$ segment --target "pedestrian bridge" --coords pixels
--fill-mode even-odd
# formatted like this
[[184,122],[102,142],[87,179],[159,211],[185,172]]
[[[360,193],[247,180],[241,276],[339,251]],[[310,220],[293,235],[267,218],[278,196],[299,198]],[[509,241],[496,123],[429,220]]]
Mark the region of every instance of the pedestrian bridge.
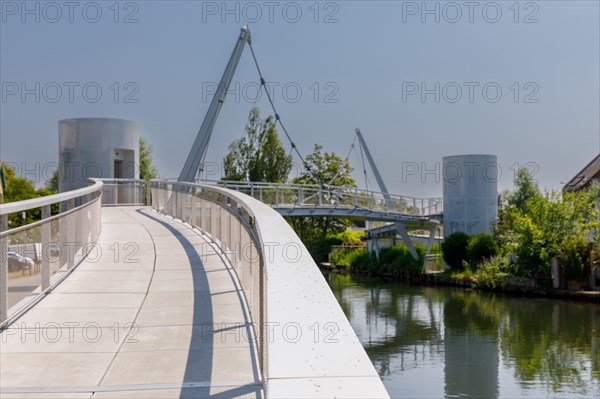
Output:
[[[223,186],[155,181],[146,186],[141,182],[94,182],[90,187],[62,194],[0,206],[0,339],[0,393],[2,397],[94,398],[151,397],[162,398],[243,397],[388,397],[380,378],[320,272],[300,240],[278,212],[255,198]],[[8,229],[10,217],[25,211],[39,211],[42,220],[26,226]],[[36,260],[35,270],[20,270],[6,254],[13,251]]]
[[423,222],[428,222],[439,218],[443,211],[443,203],[441,198],[417,198],[364,190],[353,187],[327,186],[284,183],[266,183],[219,181],[212,183],[217,185],[244,193],[267,204],[284,216],[293,217],[319,216],[338,217],[353,219],[364,219],[374,221],[410,223],[417,225]]

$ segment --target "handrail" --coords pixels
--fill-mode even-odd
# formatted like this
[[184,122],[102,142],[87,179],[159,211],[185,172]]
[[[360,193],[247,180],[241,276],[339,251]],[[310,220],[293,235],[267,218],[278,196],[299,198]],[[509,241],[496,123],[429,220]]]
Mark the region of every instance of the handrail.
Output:
[[[200,183],[209,184],[221,185],[226,188],[237,187],[271,187],[275,188],[279,187],[290,188],[303,188],[319,190],[324,190],[334,192],[349,192],[362,194],[371,196],[374,195],[384,197],[385,193],[367,190],[351,186],[339,186],[310,184],[285,183],[256,182],[247,182],[223,180],[204,180]],[[416,197],[393,194],[389,194],[390,199],[421,200],[442,201],[442,197]]]
[[276,208],[284,208],[288,207],[297,208],[321,208],[326,207],[360,209],[400,215],[425,216],[438,215],[443,212],[443,198],[421,198],[396,195],[364,190],[349,186],[337,186],[306,184],[223,181],[207,181],[202,183],[228,188],[239,191],[245,192],[251,196],[263,201],[265,190],[275,191],[275,195],[269,203]]
[[[96,241],[101,231],[100,208],[103,184],[100,180],[90,179],[90,186],[68,192],[0,205],[0,329],[9,324],[11,320],[30,307],[62,281],[72,270],[75,265],[91,251],[89,244]],[[41,220],[8,230],[8,215],[37,208],[41,208]],[[15,264],[9,264],[9,248],[17,246],[22,249],[15,251],[26,261],[20,261],[18,267],[22,272],[29,271],[30,276],[38,275],[37,279],[19,279],[14,273]],[[65,206],[60,209],[61,213],[51,216],[51,205],[66,202]],[[52,259],[50,253],[52,249],[62,252],[68,247],[68,254]],[[32,295],[37,285],[39,285],[39,294]],[[30,293],[26,298],[20,293]],[[27,252],[30,248],[33,254]]]
[[3,204],[0,205],[0,215],[6,215],[38,208],[66,201],[96,192],[102,188],[103,182],[96,179],[89,179],[94,182],[90,186],[75,190],[51,195],[27,200]]
[[[263,379],[266,397],[294,397],[299,383],[306,387],[302,391],[303,396],[310,396],[312,386],[314,396],[335,396],[346,397],[354,395],[356,376],[361,378],[361,390],[370,397],[389,397],[375,369],[319,269],[304,245],[283,217],[268,205],[246,194],[216,185],[153,180],[149,182],[153,208],[200,229],[214,241],[231,264],[243,289],[257,339],[259,366]],[[244,257],[242,248],[247,248],[248,238],[252,245],[251,251],[259,258]]]

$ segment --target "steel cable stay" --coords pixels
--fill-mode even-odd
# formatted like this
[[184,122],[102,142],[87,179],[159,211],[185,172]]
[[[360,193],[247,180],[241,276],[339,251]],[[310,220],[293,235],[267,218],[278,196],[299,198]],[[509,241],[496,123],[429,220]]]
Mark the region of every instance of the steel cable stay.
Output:
[[[264,90],[272,110],[275,115],[276,121],[283,131],[291,146],[290,153],[294,151],[297,155],[306,169],[318,183],[319,180],[316,174],[305,160],[284,124],[277,110],[270,92],[266,86],[266,82],[256,55],[251,42],[248,43],[259,77],[261,86]],[[328,193],[331,199],[334,199],[343,204],[345,203],[359,209],[373,211],[370,208],[361,206],[355,201],[339,192],[340,187],[332,187],[331,185],[341,172],[341,168],[328,183],[321,182],[317,184],[321,187],[320,193],[315,193],[305,198],[305,201],[314,198],[320,194]],[[361,144],[359,160],[360,159],[365,177],[365,183],[368,192],[369,182],[362,148]],[[359,137],[358,131],[354,134],[354,138],[345,160],[347,163],[353,150],[358,156],[356,150],[356,141]],[[350,186],[345,189],[352,189]],[[384,196],[389,194],[386,192]]]

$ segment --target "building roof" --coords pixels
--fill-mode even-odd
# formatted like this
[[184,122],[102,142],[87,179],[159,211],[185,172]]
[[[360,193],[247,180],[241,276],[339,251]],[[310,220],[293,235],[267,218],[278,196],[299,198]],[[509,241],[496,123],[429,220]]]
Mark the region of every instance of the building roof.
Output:
[[581,190],[589,186],[595,181],[600,181],[600,153],[586,166],[567,183],[564,187],[564,191],[576,191]]

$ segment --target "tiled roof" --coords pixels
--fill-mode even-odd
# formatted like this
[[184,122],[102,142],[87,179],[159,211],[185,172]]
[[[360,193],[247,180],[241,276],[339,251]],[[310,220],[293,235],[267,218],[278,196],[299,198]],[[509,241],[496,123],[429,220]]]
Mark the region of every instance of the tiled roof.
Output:
[[591,184],[595,180],[600,180],[600,154],[599,154],[564,186],[564,190],[569,191],[576,191],[585,188]]

